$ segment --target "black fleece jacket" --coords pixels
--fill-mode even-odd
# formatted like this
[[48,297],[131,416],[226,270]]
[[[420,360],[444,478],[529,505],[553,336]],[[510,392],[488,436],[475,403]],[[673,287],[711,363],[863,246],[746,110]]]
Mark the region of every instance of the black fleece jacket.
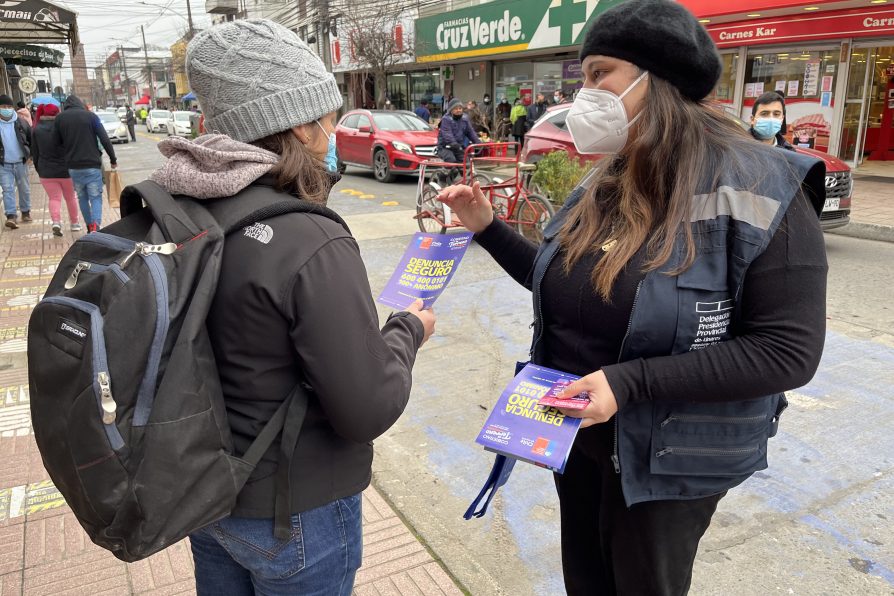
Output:
[[80,99],[71,94],[64,103],[64,110],[56,117],[54,129],[57,143],[64,148],[66,166],[70,169],[102,169],[102,154],[97,144],[98,140],[109,157],[111,164],[116,164],[117,160],[114,149],[102,124],[96,115],[88,110]]
[[66,178],[70,177],[66,164],[64,148],[58,143],[55,134],[55,117],[43,116],[34,129],[32,140],[32,157],[35,168],[40,178],[51,179]]
[[[314,389],[292,462],[292,513],[298,513],[362,491],[371,481],[372,441],[388,429],[404,411],[411,389],[411,372],[424,332],[420,319],[410,315],[392,317],[380,330],[364,264],[356,241],[342,225],[318,214],[294,213],[268,219],[227,237],[219,284],[207,322],[215,352],[237,453],[242,454],[298,380],[306,380]],[[278,443],[270,449],[238,499],[233,515],[245,517],[273,517]],[[254,184],[267,187],[267,178]]]

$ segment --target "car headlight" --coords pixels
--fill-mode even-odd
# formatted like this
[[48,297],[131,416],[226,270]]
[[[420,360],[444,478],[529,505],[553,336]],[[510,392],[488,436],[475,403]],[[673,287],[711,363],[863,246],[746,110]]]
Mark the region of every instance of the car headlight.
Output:
[[392,146],[397,150],[405,153],[412,154],[413,152],[411,146],[405,143],[397,141],[392,141]]

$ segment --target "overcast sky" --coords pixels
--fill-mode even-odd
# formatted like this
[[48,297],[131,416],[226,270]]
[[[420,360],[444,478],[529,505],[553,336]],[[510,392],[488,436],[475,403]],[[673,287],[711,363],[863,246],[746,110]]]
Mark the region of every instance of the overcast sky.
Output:
[[[52,0],[48,0],[77,13],[80,38],[85,47],[88,68],[92,77],[92,69],[103,62],[110,52],[119,45],[142,48],[140,25],[144,25],[147,44],[168,47],[186,31],[187,1],[191,6],[194,26],[200,29],[211,25],[211,18],[205,11],[205,0]],[[66,53],[65,65],[61,72],[55,69],[50,75],[58,85],[60,74],[62,79],[71,79],[69,52],[68,47],[56,47]]]

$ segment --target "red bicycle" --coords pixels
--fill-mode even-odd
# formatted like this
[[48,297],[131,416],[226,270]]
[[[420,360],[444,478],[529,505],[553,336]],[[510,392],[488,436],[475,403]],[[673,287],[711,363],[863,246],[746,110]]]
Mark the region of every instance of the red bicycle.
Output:
[[537,243],[543,241],[543,230],[556,211],[554,207],[544,196],[529,192],[520,173],[518,156],[520,152],[519,142],[496,142],[470,145],[465,149],[463,163],[456,163],[428,160],[420,164],[416,201],[416,217],[420,231],[432,233],[445,233],[449,229],[463,226],[462,222],[448,207],[437,199],[442,189],[451,184],[471,184],[477,181],[493,208],[496,217],[514,226],[525,237]]

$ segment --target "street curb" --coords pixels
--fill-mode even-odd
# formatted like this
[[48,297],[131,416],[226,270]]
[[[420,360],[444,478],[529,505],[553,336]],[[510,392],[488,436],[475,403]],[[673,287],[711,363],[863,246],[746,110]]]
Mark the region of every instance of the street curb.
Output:
[[844,226],[827,231],[827,233],[852,237],[861,239],[894,243],[894,226],[881,225],[856,222],[853,221]]

